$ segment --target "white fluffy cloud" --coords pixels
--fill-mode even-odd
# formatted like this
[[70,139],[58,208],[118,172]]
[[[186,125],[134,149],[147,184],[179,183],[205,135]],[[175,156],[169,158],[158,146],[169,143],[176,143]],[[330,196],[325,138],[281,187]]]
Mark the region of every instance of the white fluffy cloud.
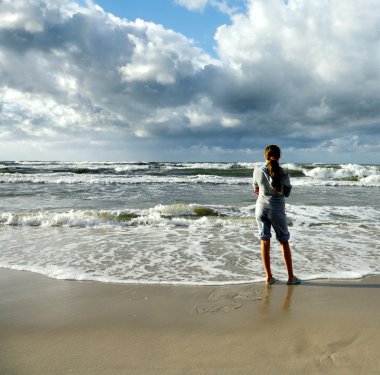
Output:
[[116,132],[116,138],[122,133],[141,136],[152,133],[145,129],[148,118],[155,118],[162,108],[183,105],[193,94],[185,87],[181,91],[181,82],[194,75],[213,60],[183,36],[158,25],[140,20],[129,22],[105,13],[98,7],[82,8],[74,3],[61,2],[59,7],[46,0],[31,1],[23,8],[10,0],[0,2],[0,13],[7,19],[0,31],[2,48],[0,52],[0,78],[1,126],[7,129],[8,136],[13,133],[16,138],[24,137],[59,136],[59,131],[91,137],[91,132]]
[[127,33],[128,42],[134,47],[129,61],[125,65],[120,67],[120,72],[124,81],[132,82],[135,81],[154,81],[160,84],[175,84],[177,76],[184,75],[191,75],[203,68],[211,60],[204,53],[189,45],[189,40],[171,30],[166,30],[160,25],[151,24],[138,19],[134,24],[139,33]]
[[367,0],[363,2],[347,1],[320,1],[290,0],[286,6],[282,0],[251,0],[248,7],[248,13],[235,16],[232,25],[220,27],[216,36],[220,54],[224,62],[241,74],[251,73],[250,78],[254,79],[267,66],[278,78],[289,71],[295,71],[298,76],[304,76],[316,83],[327,84],[345,83],[348,78],[357,82],[363,82],[367,74],[378,73],[378,55],[380,3],[375,0]]
[[[12,0],[1,0],[0,5],[0,141],[9,144],[23,142],[43,148],[55,144],[65,147],[72,141],[75,147],[100,147],[116,150],[128,147],[139,155],[133,158],[144,158],[144,144],[148,144],[154,156],[163,147],[184,152],[209,151],[215,155],[232,155],[235,149],[246,156],[274,140],[290,150],[311,151],[316,155],[344,153],[344,148],[352,148],[351,156],[364,150],[378,159],[378,138],[380,94],[380,3],[376,0],[353,1],[299,0],[250,0],[245,11],[233,12],[230,25],[221,25],[214,35],[219,59],[213,59],[184,36],[162,26],[142,20],[131,22],[106,13],[96,5],[85,8],[70,0],[26,0],[21,4]],[[209,2],[205,0],[177,0],[190,10],[202,10]]]
[[[353,135],[365,132],[376,133],[375,125],[380,120],[376,113],[376,106],[380,99],[378,88],[380,83],[380,56],[379,52],[380,32],[380,2],[368,0],[359,3],[354,1],[315,1],[291,0],[286,4],[279,0],[258,0],[249,2],[247,13],[234,16],[232,25],[220,27],[216,35],[220,57],[223,64],[223,74],[231,76],[235,84],[231,85],[228,94],[219,96],[220,103],[226,103],[237,111],[255,114],[265,114],[272,123],[261,122],[264,128],[258,127],[263,131],[267,130],[281,132],[279,128],[281,123],[291,132],[295,132],[300,137],[323,138],[328,127],[330,133],[337,135],[349,132]],[[240,99],[234,101],[233,97]]]

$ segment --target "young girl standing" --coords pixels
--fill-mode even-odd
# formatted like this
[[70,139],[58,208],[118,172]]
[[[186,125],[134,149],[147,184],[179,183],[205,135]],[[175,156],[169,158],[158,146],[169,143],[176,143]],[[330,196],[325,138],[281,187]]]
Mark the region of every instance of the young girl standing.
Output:
[[281,149],[276,145],[268,145],[264,152],[266,163],[264,167],[255,169],[253,175],[253,180],[254,192],[258,197],[256,204],[255,214],[259,232],[259,237],[261,241],[261,254],[266,274],[266,281],[269,286],[277,281],[272,275],[270,263],[270,249],[271,227],[273,227],[277,239],[280,243],[284,260],[288,274],[288,285],[296,285],[301,283],[301,280],[294,276],[293,271],[291,252],[288,240],[290,236],[288,229],[285,211],[285,197],[289,196],[292,187],[290,181],[288,173],[281,168],[279,164],[279,160],[281,156]]

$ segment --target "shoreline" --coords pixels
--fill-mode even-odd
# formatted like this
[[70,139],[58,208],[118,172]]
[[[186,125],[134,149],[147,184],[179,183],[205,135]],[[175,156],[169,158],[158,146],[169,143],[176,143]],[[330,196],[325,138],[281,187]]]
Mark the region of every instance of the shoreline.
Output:
[[380,318],[378,313],[380,306],[380,276],[369,276],[362,279],[348,280],[322,279],[307,281],[298,286],[287,286],[284,281],[269,287],[263,283],[239,284],[219,286],[163,285],[105,283],[96,281],[59,280],[31,272],[0,268],[0,374],[40,375],[49,374],[129,374],[158,375],[187,374],[276,374],[377,374],[380,369],[377,350],[380,343]]
[[[231,281],[214,282],[200,282],[200,283],[180,281],[167,282],[151,281],[125,281],[114,279],[103,279],[102,277],[90,279],[82,278],[59,278],[33,270],[27,269],[12,268],[7,266],[0,265],[0,273],[3,270],[7,271],[22,272],[39,276],[53,280],[86,283],[95,283],[111,285],[130,286],[143,286],[184,287],[220,287],[252,285],[257,285],[265,283],[265,277],[263,277],[259,280],[253,280],[230,282]],[[380,274],[365,274],[367,275],[352,277],[345,276],[339,277],[328,277],[330,276],[323,277],[317,276],[308,278],[300,277],[303,283],[330,282],[355,282],[367,279],[368,278],[380,278]],[[280,277],[276,277],[276,285],[286,284],[286,279]]]

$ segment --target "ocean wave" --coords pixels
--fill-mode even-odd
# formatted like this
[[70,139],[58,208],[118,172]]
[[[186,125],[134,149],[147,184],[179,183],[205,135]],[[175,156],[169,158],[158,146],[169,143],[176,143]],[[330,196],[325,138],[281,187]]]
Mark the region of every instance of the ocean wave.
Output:
[[232,185],[245,185],[251,183],[251,178],[228,178],[212,175],[169,176],[151,175],[114,176],[106,175],[84,175],[60,174],[37,174],[33,175],[11,174],[0,174],[0,183],[21,184],[77,184],[120,185],[128,184],[132,185],[167,184],[210,184],[219,185],[223,184]]
[[81,228],[88,227],[111,226],[142,226],[146,225],[161,226],[187,226],[194,225],[209,226],[234,225],[245,224],[252,221],[252,207],[240,209],[224,206],[208,206],[193,204],[174,204],[172,205],[159,205],[143,210],[72,210],[65,212],[37,211],[17,212],[6,212],[0,213],[0,225],[5,226],[53,227],[76,227]]
[[[51,211],[45,210],[6,212],[0,213],[0,240],[4,245],[0,254],[0,267],[5,267],[36,272],[58,279],[89,280],[120,283],[141,284],[223,285],[263,281],[263,271],[260,254],[260,247],[254,215],[255,204],[241,206],[223,204],[217,205],[177,203],[156,205],[143,209]],[[286,209],[290,227],[294,268],[301,279],[309,279],[325,277],[338,278],[355,278],[371,274],[379,274],[379,209],[371,206],[362,206],[358,203],[351,206],[287,204]],[[286,280],[286,272],[281,255],[273,241],[272,267],[278,278]]]
[[[0,212],[0,226],[9,226],[50,227],[76,227],[81,228],[107,226],[189,226],[207,227],[238,226],[255,225],[255,205],[240,207],[191,204],[178,204],[164,205],[160,204],[147,209],[103,210],[73,210],[61,212],[43,211]],[[286,204],[286,208],[289,225],[293,227],[332,226],[348,226],[353,223],[373,225],[377,225],[379,213],[378,209],[370,207],[352,206],[314,206]],[[367,219],[363,222],[363,217]]]
[[[240,185],[252,185],[252,174],[254,169],[264,164],[262,163],[180,163],[136,162],[132,163],[122,162],[79,162],[75,163],[69,162],[0,162],[0,183],[21,184],[65,184],[72,185],[76,184],[93,185],[128,185],[179,184]],[[327,186],[380,187],[380,167],[376,165],[342,164],[308,164],[286,163],[282,166],[288,170],[294,186]]]
[[[49,174],[35,175],[0,174],[0,183],[17,184],[38,184],[97,185],[151,185],[174,184],[192,185],[195,184],[221,185],[252,185],[252,177],[226,177],[207,175],[181,176],[153,176],[149,175],[131,176],[125,176],[121,177],[105,175],[58,175],[60,174],[53,175]],[[380,175],[371,175],[364,177],[356,177],[337,179],[330,179],[310,177],[293,177],[291,180],[293,186],[335,186],[380,187]]]
[[[71,267],[53,266],[41,266],[32,264],[24,265],[17,265],[7,262],[0,262],[0,268],[5,268],[13,270],[31,272],[42,275],[52,279],[63,280],[86,281],[91,281],[109,284],[144,285],[192,286],[222,286],[245,285],[256,283],[262,283],[266,280],[263,276],[257,275],[251,276],[249,275],[243,278],[239,277],[234,278],[227,274],[225,280],[214,280],[205,274],[203,279],[197,279],[190,277],[187,279],[175,279],[175,275],[171,277],[167,274],[165,278],[158,278],[154,279],[147,277],[136,278],[132,276],[128,277],[109,275],[103,271],[103,275],[95,274],[87,271],[79,270]],[[321,280],[340,280],[344,281],[351,280],[358,280],[369,276],[380,275],[380,271],[376,270],[350,271],[337,271],[333,272],[328,272],[313,274],[302,274],[298,273],[302,278],[303,281]],[[284,274],[282,278],[285,282],[287,279]]]
[[[195,213],[185,205],[153,206],[144,212],[146,219],[149,215],[151,221],[128,226],[111,223],[131,211],[115,212],[91,212],[92,218],[102,216],[108,226],[75,228],[65,227],[44,227],[37,230],[30,227],[17,228],[7,227],[0,231],[1,241],[11,245],[3,247],[0,256],[0,267],[5,267],[36,272],[58,279],[87,280],[116,283],[145,284],[223,285],[256,282],[265,280],[260,255],[260,244],[257,238],[251,207],[238,209],[240,215],[251,213],[248,217],[229,216],[225,217],[204,216],[197,219]],[[289,206],[288,211],[293,224],[291,228],[291,242],[294,268],[301,279],[326,278],[356,278],[371,274],[380,274],[378,251],[380,245],[377,235],[379,228],[377,222],[371,222],[375,217],[375,210],[369,211],[366,227],[360,218],[365,209],[358,207],[323,207]],[[273,240],[272,268],[277,278],[285,280],[287,276],[280,252],[274,251],[276,247]],[[79,219],[84,212],[68,212]],[[186,225],[173,225],[172,220],[183,221]],[[216,210],[228,210],[229,207],[212,207]],[[142,212],[138,212],[138,219],[144,216]],[[190,213],[193,219],[185,217]]]

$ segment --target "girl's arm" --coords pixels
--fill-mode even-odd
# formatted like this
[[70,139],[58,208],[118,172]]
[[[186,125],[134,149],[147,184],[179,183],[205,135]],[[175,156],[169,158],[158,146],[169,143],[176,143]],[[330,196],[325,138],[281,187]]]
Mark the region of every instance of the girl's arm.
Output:
[[255,170],[253,174],[253,192],[252,190],[253,195],[258,196],[259,194],[259,186],[256,180]]

